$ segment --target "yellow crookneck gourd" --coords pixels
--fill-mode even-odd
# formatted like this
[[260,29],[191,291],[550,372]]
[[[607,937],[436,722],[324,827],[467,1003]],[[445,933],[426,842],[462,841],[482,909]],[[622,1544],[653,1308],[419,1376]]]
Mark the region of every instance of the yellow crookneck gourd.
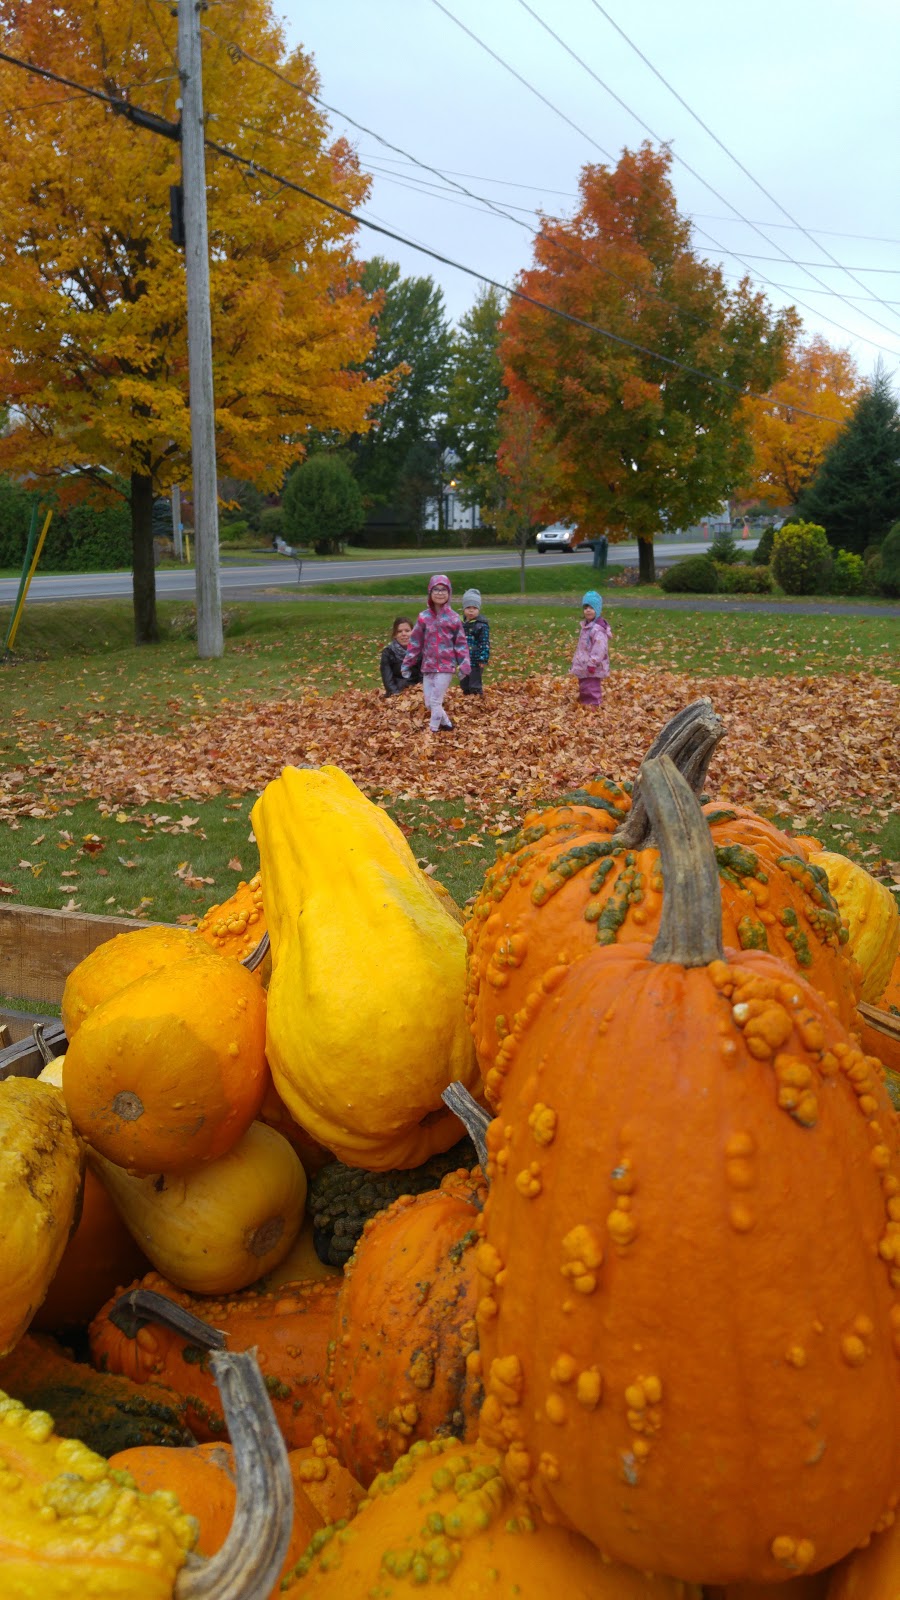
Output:
[[840,853],[828,851],[813,851],[809,858],[811,863],[824,869],[830,890],[848,927],[850,948],[862,972],[861,999],[876,1004],[887,983],[900,948],[900,911],[888,886],[874,878],[865,868]]
[[260,852],[266,919],[272,945],[273,970],[268,999],[266,1052],[277,1091],[297,1122],[346,1163],[382,1170],[415,1166],[460,1138],[460,1122],[442,1106],[441,1092],[455,1078],[477,1090],[479,1079],[464,1010],[465,944],[462,929],[422,874],[399,828],[338,768],[286,769],[266,789],[251,812]]
[[82,1189],[83,1163],[81,1148],[59,1092],[51,1085],[22,1077],[11,1077],[0,1083],[0,1357],[11,1350],[44,1300],[79,1214]]

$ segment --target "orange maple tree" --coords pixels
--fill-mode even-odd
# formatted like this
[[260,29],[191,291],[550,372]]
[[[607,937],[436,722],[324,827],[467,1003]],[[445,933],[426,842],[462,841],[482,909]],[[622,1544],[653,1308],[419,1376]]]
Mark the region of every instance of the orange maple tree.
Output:
[[848,419],[862,390],[862,381],[848,349],[832,347],[822,336],[815,336],[804,342],[795,339],[787,355],[787,371],[768,393],[767,402],[751,401],[747,403],[754,453],[749,495],[775,505],[795,504],[804,488],[810,484],[843,423]]
[[[0,104],[5,146],[0,175],[0,391],[11,406],[12,425],[0,441],[0,469],[68,492],[86,478],[131,500],[136,639],[141,643],[157,638],[151,518],[153,495],[189,478],[190,436],[184,261],[170,237],[170,186],[181,181],[178,143],[135,126],[89,99],[0,62]],[[366,429],[371,408],[388,394],[391,377],[370,380],[359,370],[375,339],[371,305],[361,289],[353,248],[355,225],[320,205],[207,152],[207,181],[217,447],[220,470],[264,489],[277,488],[311,428],[348,433]],[[227,8],[211,14],[203,35],[205,112],[211,137],[330,200],[353,209],[365,199],[369,181],[345,141],[331,142],[326,120],[310,97],[319,87],[312,61],[301,49],[288,54],[267,0],[245,0],[236,16]],[[176,123],[178,116],[177,26],[171,8],[156,3],[122,6],[115,0],[70,0],[62,7],[31,0],[0,0],[2,49]],[[241,48],[300,84],[304,94],[244,59]]]
[[580,176],[581,203],[570,220],[546,219],[535,244],[533,265],[520,275],[519,287],[529,295],[583,322],[566,321],[512,298],[504,318],[501,351],[509,391],[537,409],[559,455],[561,470],[558,510],[589,536],[605,534],[612,540],[638,537],[642,579],[653,577],[653,537],[661,528],[686,526],[746,480],[751,451],[743,392],[768,389],[781,374],[784,348],[798,320],[793,310],[776,314],[746,280],[729,293],[720,270],[692,249],[689,220],[679,213],[669,176],[671,154],[645,144],[636,153],[625,149],[617,166],[587,165]]

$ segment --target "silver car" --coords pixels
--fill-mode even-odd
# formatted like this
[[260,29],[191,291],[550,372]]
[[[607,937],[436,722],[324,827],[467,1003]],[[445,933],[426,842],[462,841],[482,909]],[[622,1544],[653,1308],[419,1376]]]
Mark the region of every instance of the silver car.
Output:
[[536,538],[536,549],[538,553],[560,552],[574,553],[578,543],[578,537],[577,528],[573,525],[562,523],[558,523],[538,531]]

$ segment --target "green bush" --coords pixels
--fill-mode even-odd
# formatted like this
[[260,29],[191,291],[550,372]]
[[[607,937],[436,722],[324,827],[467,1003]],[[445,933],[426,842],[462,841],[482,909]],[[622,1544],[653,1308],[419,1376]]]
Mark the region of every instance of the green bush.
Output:
[[795,595],[811,594],[821,587],[829,574],[832,562],[832,553],[824,527],[815,524],[799,522],[786,524],[775,534],[771,561],[772,571],[776,581],[785,593]]
[[763,530],[756,548],[752,554],[752,563],[761,566],[766,566],[770,565],[775,532],[773,525],[768,525]]
[[289,478],[284,491],[283,504],[290,542],[302,545],[314,544],[318,553],[326,553],[362,527],[365,517],[360,489],[347,463],[340,457],[322,452],[307,459]]
[[717,533],[711,545],[708,553],[711,559],[718,565],[730,565],[738,561],[741,554],[731,531],[722,531]]
[[731,593],[747,593],[762,594],[771,592],[771,576],[769,568],[752,565],[735,564],[731,565],[717,565],[718,588],[720,592]]
[[862,556],[840,549],[835,553],[829,583],[830,592],[841,595],[856,595],[862,593],[865,583],[865,563]]
[[890,529],[882,543],[879,554],[880,568],[878,579],[881,592],[892,597],[900,595],[900,522],[896,522]]
[[286,538],[287,528],[287,523],[283,507],[265,507],[260,514],[260,531],[263,542],[268,545],[272,544],[276,537]]
[[659,584],[666,593],[715,593],[719,586],[718,574],[715,565],[709,555],[698,555],[685,558],[663,571]]
[[250,537],[248,523],[244,520],[219,522],[219,535],[220,543],[246,543]]

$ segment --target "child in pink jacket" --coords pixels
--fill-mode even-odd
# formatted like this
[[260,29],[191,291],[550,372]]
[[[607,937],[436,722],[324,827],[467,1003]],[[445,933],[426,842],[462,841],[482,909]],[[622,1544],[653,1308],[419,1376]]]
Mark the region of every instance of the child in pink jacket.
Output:
[[570,671],[579,681],[579,703],[585,705],[602,705],[602,679],[610,673],[608,642],[613,633],[608,623],[602,616],[602,598],[596,590],[584,593],[582,604],[583,619]]
[[430,715],[429,725],[432,733],[452,730],[453,725],[444,708],[444,698],[450,686],[454,670],[463,678],[471,671],[470,657],[463,623],[450,604],[452,592],[449,578],[444,574],[435,574],[428,583],[428,607],[420,612],[412,632],[401,669],[402,676],[407,679],[417,665],[421,668],[424,700]]

